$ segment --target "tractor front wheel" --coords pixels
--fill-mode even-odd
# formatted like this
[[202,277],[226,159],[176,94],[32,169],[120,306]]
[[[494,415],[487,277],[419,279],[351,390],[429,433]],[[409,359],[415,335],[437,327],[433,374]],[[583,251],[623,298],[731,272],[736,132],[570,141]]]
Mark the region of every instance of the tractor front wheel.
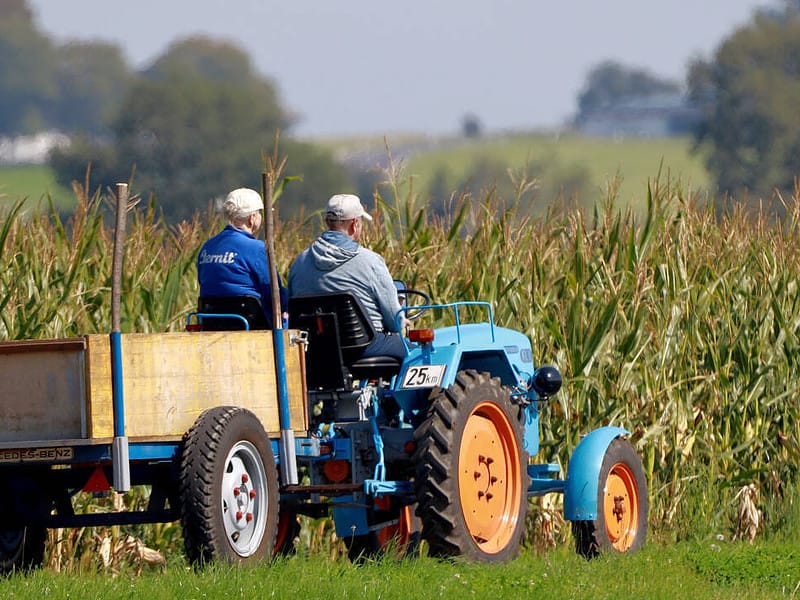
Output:
[[179,490],[181,519],[187,556],[192,563],[203,564],[212,561],[236,563],[252,563],[271,556],[275,546],[279,509],[278,476],[274,458],[268,438],[258,418],[252,412],[236,407],[215,407],[203,413],[185,436],[181,456]]
[[572,521],[572,529],[576,545],[576,551],[589,559],[607,551],[622,553],[631,552],[640,548],[645,542],[647,527],[648,501],[646,479],[641,461],[630,442],[622,438],[617,438],[609,445],[604,456],[599,475],[597,504],[598,508],[596,520]]
[[414,458],[417,465],[415,486],[419,505],[417,513],[423,521],[422,536],[428,543],[430,555],[461,557],[470,560],[497,563],[507,561],[517,556],[524,531],[528,489],[527,455],[522,442],[523,425],[521,409],[511,402],[509,391],[487,373],[469,370],[459,372],[452,386],[434,391],[426,420],[414,432],[418,447]]

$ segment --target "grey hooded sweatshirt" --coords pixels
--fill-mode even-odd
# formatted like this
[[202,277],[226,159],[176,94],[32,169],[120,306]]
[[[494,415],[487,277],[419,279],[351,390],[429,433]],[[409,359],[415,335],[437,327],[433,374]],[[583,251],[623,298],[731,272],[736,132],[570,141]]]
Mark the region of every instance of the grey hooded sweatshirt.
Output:
[[398,332],[395,316],[400,309],[396,286],[382,256],[362,246],[345,234],[337,231],[326,231],[308,248],[299,255],[290,268],[288,279],[288,290],[290,296],[346,291],[354,293],[362,304],[377,331]]

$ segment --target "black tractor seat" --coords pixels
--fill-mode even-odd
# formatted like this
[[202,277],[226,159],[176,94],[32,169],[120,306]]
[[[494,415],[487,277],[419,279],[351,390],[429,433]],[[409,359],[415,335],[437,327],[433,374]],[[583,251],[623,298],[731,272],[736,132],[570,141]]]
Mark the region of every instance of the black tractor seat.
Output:
[[347,367],[355,379],[369,379],[382,378],[386,379],[390,378],[398,373],[402,363],[394,357],[390,356],[376,356],[358,359]]
[[309,343],[306,361],[307,384],[309,388],[318,390],[351,389],[354,379],[388,379],[400,372],[401,361],[391,356],[360,357],[364,350],[375,338],[375,330],[358,298],[349,291],[314,295],[294,296],[289,299],[290,327],[308,331]]

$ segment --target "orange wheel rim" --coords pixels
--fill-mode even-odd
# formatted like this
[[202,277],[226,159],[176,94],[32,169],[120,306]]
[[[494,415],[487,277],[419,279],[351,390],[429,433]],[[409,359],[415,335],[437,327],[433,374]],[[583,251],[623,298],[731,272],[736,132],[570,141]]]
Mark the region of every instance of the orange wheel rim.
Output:
[[625,552],[633,546],[639,526],[639,512],[640,498],[634,474],[630,467],[624,463],[617,463],[610,469],[604,489],[603,507],[606,532],[612,547],[619,552]]
[[484,553],[493,554],[502,551],[513,538],[517,525],[522,497],[520,451],[514,427],[500,406],[491,402],[482,402],[470,413],[464,428],[459,455],[459,494],[466,526],[473,540]]

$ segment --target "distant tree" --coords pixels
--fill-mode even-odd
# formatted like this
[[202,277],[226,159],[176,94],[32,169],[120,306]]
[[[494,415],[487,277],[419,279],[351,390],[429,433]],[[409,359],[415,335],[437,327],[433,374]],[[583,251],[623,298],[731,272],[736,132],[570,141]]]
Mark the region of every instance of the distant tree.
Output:
[[168,218],[183,218],[232,187],[240,186],[243,173],[260,173],[260,150],[271,146],[273,132],[281,122],[263,111],[255,96],[230,86],[176,73],[170,82],[145,81],[134,87],[114,125],[119,155],[128,168],[136,167],[139,187],[156,193]]
[[721,192],[743,197],[746,189],[753,201],[769,197],[774,190],[791,192],[795,178],[800,174],[800,123],[797,116],[800,103],[800,12],[789,6],[779,19],[763,14],[757,15],[752,22],[736,31],[720,45],[711,61],[697,61],[691,66],[688,79],[691,97],[704,110],[701,125],[696,134],[696,145],[705,151],[707,168]]
[[238,47],[228,43],[202,36],[194,36],[173,43],[164,54],[148,69],[143,73],[144,77],[152,82],[168,84],[177,73],[181,78],[203,80],[219,85],[230,85],[242,93],[251,96],[251,100],[258,102],[257,112],[268,119],[270,128],[284,129],[289,126],[290,122],[280,103],[275,83],[254,70],[250,57]]
[[48,126],[46,116],[47,108],[55,99],[57,92],[55,80],[55,52],[50,40],[36,30],[32,14],[25,0],[0,0],[0,135],[12,135],[36,132]]
[[69,133],[82,133],[96,136],[110,133],[110,121],[117,113],[135,78],[135,74],[129,69],[119,46],[105,43],[68,43],[58,49],[56,79],[58,87],[58,96],[51,109],[49,119],[59,130]]
[[681,93],[682,89],[680,83],[657,77],[643,69],[625,66],[615,61],[605,61],[592,68],[589,73],[585,84],[578,98],[579,111],[577,117],[578,123],[589,113],[600,110],[610,108],[630,99],[665,94],[674,94]]
[[116,147],[112,144],[102,143],[96,138],[80,134],[72,136],[71,143],[68,148],[57,148],[51,151],[47,161],[61,184],[68,187],[74,182],[83,183],[88,169],[90,176],[91,194],[98,189],[104,190],[108,188],[113,189],[114,184],[127,181],[131,175],[130,169],[120,167],[121,161],[117,159]]
[[[289,183],[279,201],[280,213],[282,217],[296,217],[302,213],[306,214],[323,208],[331,195],[338,193],[357,191],[365,201],[372,197],[371,189],[366,193],[359,188],[357,179],[362,173],[350,174],[343,166],[336,162],[330,150],[304,142],[287,139],[280,143],[280,153],[288,158],[284,175],[301,177]],[[267,145],[268,151],[272,147]],[[362,176],[368,176],[365,172]]]
[[[231,189],[242,185],[259,189],[263,150],[272,150],[275,130],[282,130],[287,124],[273,84],[254,71],[248,57],[236,47],[204,38],[192,38],[172,45],[132,86],[111,126],[115,142],[113,151],[101,144],[83,143],[76,149],[54,153],[51,162],[61,183],[82,179],[87,160],[93,160],[93,173],[115,180],[98,180],[97,185],[106,186],[127,178],[135,167],[135,188],[142,193],[153,193],[166,218],[174,222],[206,208],[210,200],[222,197]],[[287,174],[303,174],[303,181],[289,186],[284,202],[290,212],[296,209],[313,187],[330,178],[336,185],[340,185],[335,164],[330,156],[303,146],[286,144],[282,149],[290,152]],[[83,159],[83,163],[74,156],[77,151]]]
[[462,135],[467,138],[477,138],[481,136],[483,128],[480,120],[476,115],[469,113],[462,117]]
[[235,45],[204,36],[192,36],[173,42],[169,47],[144,73],[145,78],[155,81],[168,80],[174,71],[179,71],[185,75],[199,77],[214,81],[240,84],[255,79],[261,79],[254,71],[251,61],[247,54]]

